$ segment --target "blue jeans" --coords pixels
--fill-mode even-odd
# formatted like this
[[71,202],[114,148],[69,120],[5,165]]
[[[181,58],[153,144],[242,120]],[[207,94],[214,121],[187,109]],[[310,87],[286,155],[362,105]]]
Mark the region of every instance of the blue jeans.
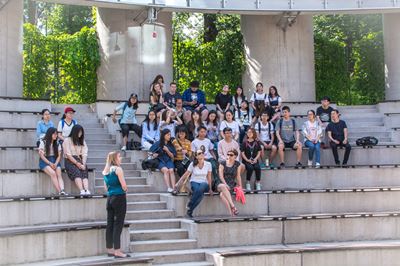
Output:
[[316,163],[320,163],[320,142],[318,142],[315,144],[312,142],[308,140],[305,142],[305,146],[308,148],[309,148],[308,154],[308,158],[309,160],[313,160],[313,155],[315,151],[315,161]]
[[190,185],[191,183],[192,196],[188,204],[189,209],[188,212],[192,213],[195,208],[199,205],[203,198],[205,192],[209,191],[209,187],[208,183],[204,183],[191,182]]

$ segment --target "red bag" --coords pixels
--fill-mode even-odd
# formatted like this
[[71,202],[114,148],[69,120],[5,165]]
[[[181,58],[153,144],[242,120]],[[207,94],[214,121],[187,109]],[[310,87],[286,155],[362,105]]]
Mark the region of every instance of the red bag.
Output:
[[245,195],[243,191],[240,187],[236,187],[235,186],[234,191],[236,194],[236,201],[240,202],[244,205],[246,202],[246,200]]

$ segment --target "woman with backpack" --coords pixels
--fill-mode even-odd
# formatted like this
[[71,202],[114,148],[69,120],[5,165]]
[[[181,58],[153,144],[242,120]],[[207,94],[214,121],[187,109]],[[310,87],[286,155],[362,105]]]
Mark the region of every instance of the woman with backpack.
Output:
[[257,122],[256,121],[266,109],[268,105],[267,93],[264,93],[264,88],[262,83],[258,82],[256,85],[256,90],[252,95],[250,99],[251,107],[253,108],[253,112],[254,116],[253,123]]
[[40,155],[39,164],[39,168],[50,177],[54,187],[59,195],[68,195],[64,190],[64,182],[62,177],[60,160],[62,152],[61,147],[58,142],[57,129],[51,126],[47,131],[44,137],[40,139],[39,150],[39,157]]
[[122,103],[118,106],[115,109],[112,116],[112,120],[115,124],[117,121],[116,116],[117,112],[122,111],[121,117],[118,121],[120,126],[123,140],[121,151],[126,151],[129,134],[129,131],[133,131],[141,138],[142,135],[141,128],[137,123],[136,114],[138,107],[138,96],[134,93],[132,93],[129,98],[127,102]]
[[276,87],[275,86],[271,86],[269,89],[268,100],[268,104],[271,111],[271,115],[272,117],[270,121],[274,123],[275,121],[279,120],[279,119],[281,115],[282,99],[278,93],[278,91]]
[[57,129],[59,138],[61,143],[63,142],[65,138],[69,137],[70,134],[73,127],[77,124],[76,120],[72,119],[76,111],[75,111],[72,107],[68,106],[64,108],[64,113],[60,121],[59,121]]

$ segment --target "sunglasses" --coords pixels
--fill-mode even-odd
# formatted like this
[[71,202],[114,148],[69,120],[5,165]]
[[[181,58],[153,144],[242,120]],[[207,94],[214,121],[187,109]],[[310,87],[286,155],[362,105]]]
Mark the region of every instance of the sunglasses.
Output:
[[202,152],[197,152],[196,155],[202,155],[204,153]]
[[231,154],[227,154],[227,156],[232,157],[236,156],[235,155],[230,153]]

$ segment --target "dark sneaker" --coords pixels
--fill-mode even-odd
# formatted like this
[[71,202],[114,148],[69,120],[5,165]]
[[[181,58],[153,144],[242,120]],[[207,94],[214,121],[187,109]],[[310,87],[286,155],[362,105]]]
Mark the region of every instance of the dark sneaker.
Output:
[[189,218],[193,218],[193,214],[191,210],[187,210],[186,214]]
[[297,168],[301,168],[302,166],[301,162],[296,162],[298,163],[294,166]]
[[280,166],[281,169],[285,168],[285,163],[281,163]]

